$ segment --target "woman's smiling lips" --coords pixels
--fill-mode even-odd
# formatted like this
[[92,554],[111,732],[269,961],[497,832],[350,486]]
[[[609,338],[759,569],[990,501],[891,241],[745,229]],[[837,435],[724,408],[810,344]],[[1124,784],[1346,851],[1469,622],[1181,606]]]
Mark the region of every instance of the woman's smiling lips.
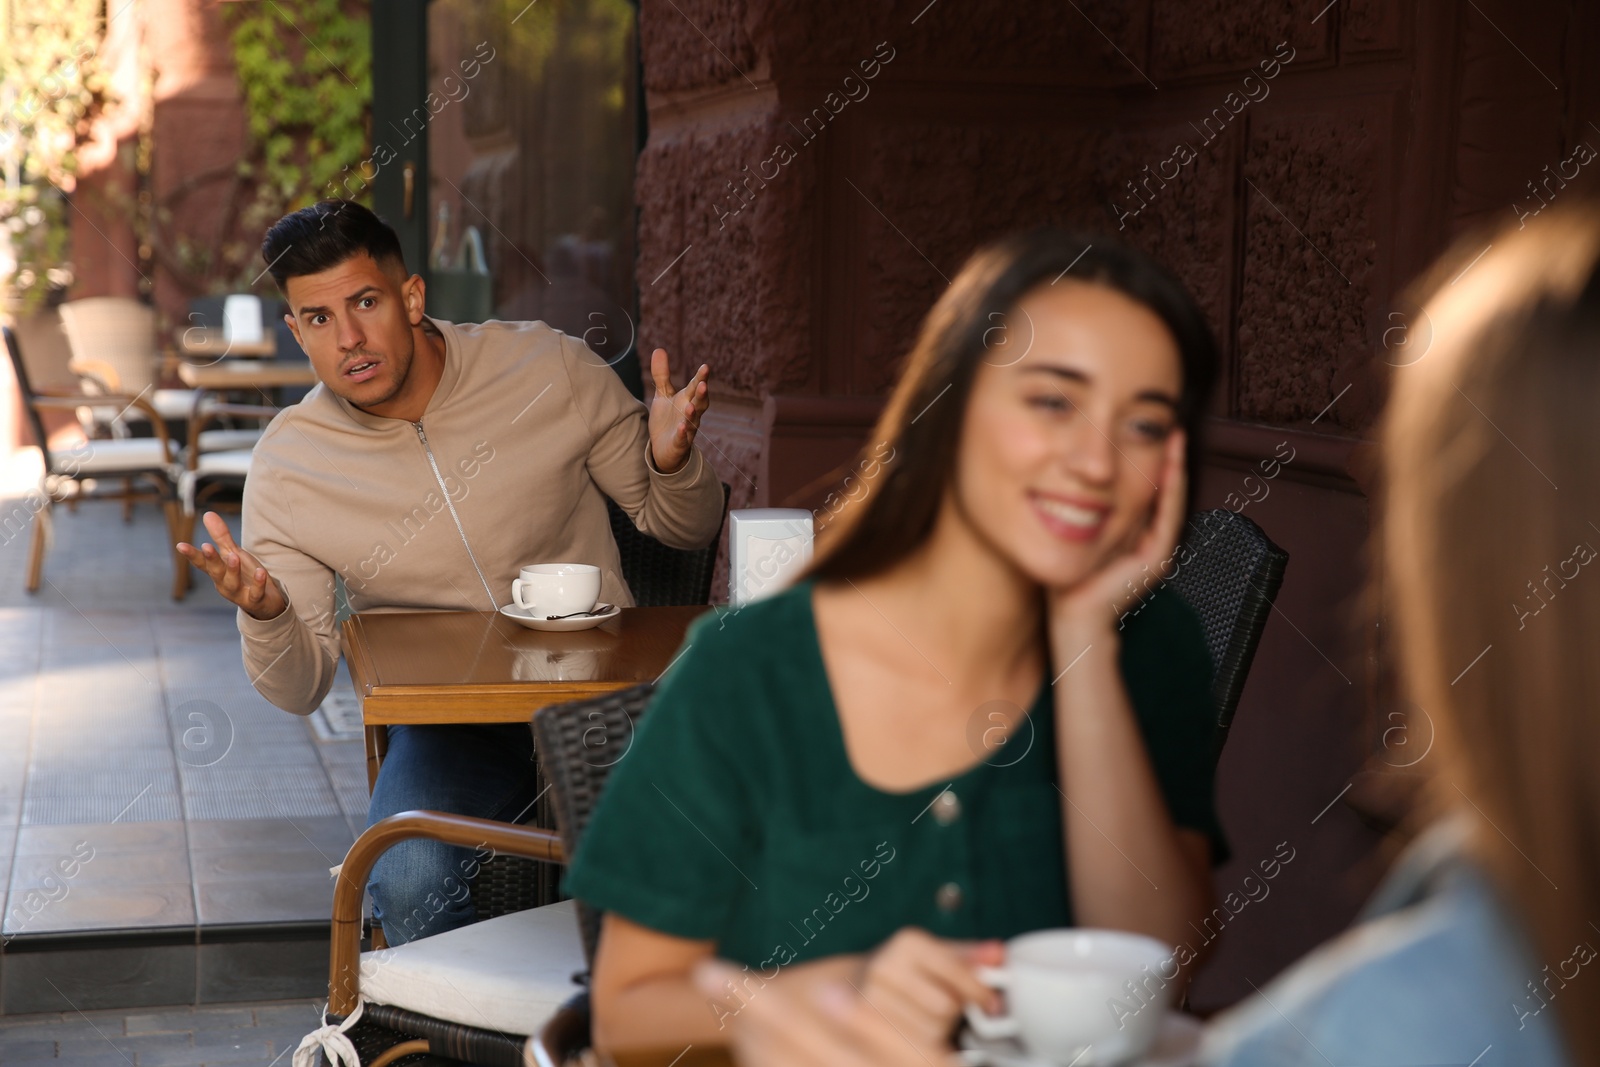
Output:
[[1030,491],[1029,501],[1040,521],[1050,533],[1061,539],[1078,542],[1091,542],[1098,536],[1111,509],[1109,504]]

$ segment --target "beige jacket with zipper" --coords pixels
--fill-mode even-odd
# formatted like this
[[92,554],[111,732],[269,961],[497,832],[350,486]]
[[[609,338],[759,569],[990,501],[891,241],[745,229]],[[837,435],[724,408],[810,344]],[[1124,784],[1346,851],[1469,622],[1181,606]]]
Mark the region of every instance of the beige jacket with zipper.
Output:
[[617,502],[642,531],[676,548],[702,547],[718,534],[723,503],[720,481],[696,448],[678,471],[662,475],[651,462],[645,406],[630,394],[615,372],[581,342],[539,322],[456,324],[430,319],[444,340],[444,374],[419,423],[377,417],[355,408],[320,385],[273,420],[255,449],[244,498],[242,545],[261,561],[286,594],[289,610],[265,622],[238,611],[245,667],[257,690],[277,707],[307,715],[321,703],[333,682],[341,643],[335,623],[335,574],[343,576],[352,610],[492,610],[511,601],[510,585],[522,566],[536,562],[584,562],[602,569],[601,600],[629,607],[635,602],[624,581],[602,494]]

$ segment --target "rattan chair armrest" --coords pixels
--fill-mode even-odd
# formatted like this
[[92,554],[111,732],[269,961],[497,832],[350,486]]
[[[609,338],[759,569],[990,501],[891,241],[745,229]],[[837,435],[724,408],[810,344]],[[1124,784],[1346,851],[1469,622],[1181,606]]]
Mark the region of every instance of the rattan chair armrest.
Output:
[[173,450],[166,423],[150,402],[139,396],[127,396],[118,394],[90,395],[79,393],[68,394],[56,391],[48,393],[35,392],[28,402],[35,410],[74,410],[84,407],[96,407],[120,405],[125,409],[136,408],[143,412],[150,423],[169,463],[173,462]]
[[189,444],[185,461],[185,469],[191,472],[197,471],[201,455],[199,445],[201,434],[210,422],[222,417],[256,418],[271,419],[280,413],[281,409],[269,406],[222,403],[204,404],[204,394],[196,400],[196,413],[191,419],[189,425]]
[[540,1028],[539,1032],[529,1037],[525,1046],[524,1057],[525,1067],[563,1067],[585,1049],[590,1047],[591,1017],[588,989],[576,994],[560,1006],[552,1017]]
[[126,407],[136,408],[143,412],[153,429],[156,437],[160,440],[164,454],[168,457],[168,461],[172,462],[175,457],[175,451],[165,419],[159,414],[152,402],[140,395],[129,398]]
[[125,409],[138,408],[150,422],[170,461],[172,453],[170,438],[166,423],[150,402],[141,397],[118,394],[91,395],[78,392],[52,390],[48,392],[36,391],[28,402],[35,409],[70,410],[86,407],[100,407],[120,405]]
[[282,409],[275,406],[242,404],[220,402],[213,404],[205,404],[202,417],[213,416],[221,416],[245,418],[252,417],[270,419],[279,414]]
[[68,368],[75,376],[92,378],[106,389],[108,393],[120,393],[122,388],[119,374],[111,364],[98,360],[73,358],[68,361]]
[[90,395],[79,392],[53,391],[48,393],[36,392],[29,400],[30,405],[38,409],[71,410],[87,406],[107,406],[125,402],[132,399],[118,396],[108,396]]
[[386,818],[365,830],[351,846],[339,871],[334,892],[330,960],[329,1013],[346,1017],[359,1003],[360,942],[363,896],[372,866],[385,851],[401,841],[424,838],[468,848],[490,848],[495,852],[564,864],[566,857],[559,836],[553,831],[433,811],[407,811]]

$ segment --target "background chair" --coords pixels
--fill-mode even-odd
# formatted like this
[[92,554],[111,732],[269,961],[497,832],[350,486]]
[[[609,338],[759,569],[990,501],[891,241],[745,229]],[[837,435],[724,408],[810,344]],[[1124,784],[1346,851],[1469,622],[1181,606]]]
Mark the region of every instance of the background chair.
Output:
[[1286,569],[1289,554],[1270,540],[1255,522],[1229,509],[1219,508],[1192,515],[1183,542],[1191,557],[1167,580],[1201,618],[1215,672],[1211,691],[1218,710],[1217,753],[1226,739],[1251,663]]
[[[599,915],[578,902],[565,901],[494,918],[378,953],[357,954],[361,920],[361,891],[373,863],[385,848],[408,837],[426,836],[471,848],[485,843],[500,853],[495,863],[509,856],[560,864],[573,854],[612,767],[624,752],[655,688],[649,682],[601,697],[540,709],[532,721],[540,763],[547,768],[559,832],[418,811],[394,816],[370,828],[353,845],[342,866],[335,896],[328,1024],[342,1022],[364,1001],[363,1015],[346,1031],[366,1067],[376,1067],[419,1052],[431,1057],[406,1063],[435,1064],[463,1060],[489,1067],[522,1067],[525,1047],[586,1047],[588,1042],[587,974],[598,942]],[[529,1007],[511,1018],[486,1002],[490,996]]]
[[[655,683],[644,683],[600,697],[546,707],[535,713],[532,723],[536,750],[548,780],[557,828],[565,856],[574,856],[613,767],[628,751],[640,718],[645,714],[654,692]],[[592,963],[600,932],[600,913],[578,901],[576,910],[586,962]]]
[[[210,420],[223,418],[271,421],[281,410],[271,406],[218,403],[207,404],[191,425],[191,442],[183,451],[183,469],[178,478],[177,491],[180,507],[177,519],[178,540],[192,543],[198,514],[202,505],[209,503],[222,510],[212,499],[217,492],[227,489],[242,490],[250,468],[254,445],[261,435],[262,429],[207,429]],[[179,600],[186,594],[192,581],[192,572],[186,568],[174,594]],[[239,510],[236,504],[228,504],[226,510]]]
[[[167,423],[190,419],[199,396],[197,390],[159,388],[160,355],[154,309],[130,297],[93,297],[64,303],[59,310],[71,352],[73,372],[98,384],[107,393],[143,397]],[[113,427],[116,436],[124,433]]]
[[720,542],[720,523],[726,518],[730,489],[728,483],[723,483],[723,520],[719,520],[719,534],[706,548],[687,550],[672,548],[643,533],[614,501],[606,499],[611,529],[620,554],[622,571],[638,606],[661,606],[709,603],[711,581]]
[[[162,505],[169,528],[168,549],[174,569],[174,597],[187,576],[187,562],[172,547],[178,527],[178,511],[173,474],[175,456],[164,420],[145,398],[113,394],[98,395],[94,401],[142,411],[152,428],[154,437],[86,441],[82,447],[66,451],[51,448],[40,412],[47,410],[77,411],[90,399],[79,393],[37,391],[32,387],[17,338],[9,327],[0,327],[28,422],[45,464],[36,509],[30,503],[32,531],[25,588],[30,593],[38,591],[51,520],[51,506],[57,501],[77,501],[89,496],[92,485],[94,498],[121,500],[125,508],[135,499],[154,499]],[[147,487],[141,492],[134,487],[141,483]],[[108,484],[116,484],[116,490],[106,491]],[[15,518],[7,517],[8,528]]]
[[565,855],[558,837],[550,831],[433,812],[413,811],[388,817],[361,834],[341,864],[334,896],[328,1011],[323,1032],[340,1026],[365,1067],[384,1067],[402,1060],[409,1066],[473,1063],[485,1067],[520,1067],[527,1036],[578,989],[573,976],[585,966],[571,903],[563,903],[507,915],[388,949],[361,953],[362,903],[370,868],[386,849],[403,840],[424,837],[472,849],[561,862]]

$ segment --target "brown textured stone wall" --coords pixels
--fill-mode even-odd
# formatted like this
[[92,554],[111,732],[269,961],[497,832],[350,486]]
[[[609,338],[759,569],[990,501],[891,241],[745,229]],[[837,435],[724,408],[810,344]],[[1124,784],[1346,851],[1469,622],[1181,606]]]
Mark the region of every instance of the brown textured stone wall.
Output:
[[[1306,425],[1318,416],[1368,360],[1365,311],[1372,299],[1379,198],[1374,184],[1383,158],[1383,139],[1372,115],[1348,106],[1335,111],[1283,111],[1255,122],[1244,162],[1245,208],[1241,290],[1237,312],[1235,415],[1246,421]],[[1335,404],[1321,423],[1326,428],[1362,429],[1368,414]]]
[[[715,368],[714,408],[701,439],[742,504],[820,504],[831,468],[868,432],[874,400],[888,390],[923,314],[974,246],[1017,227],[1050,222],[1113,233],[1159,257],[1194,290],[1225,352],[1217,431],[1199,492],[1202,506],[1217,506],[1283,444],[1298,454],[1248,514],[1291,553],[1291,563],[1219,771],[1219,801],[1236,858],[1216,873],[1220,895],[1286,839],[1299,853],[1270,900],[1239,915],[1194,987],[1194,1004],[1208,1010],[1232,1002],[1349,920],[1381,871],[1374,833],[1340,797],[1374,753],[1371,724],[1382,699],[1356,613],[1370,516],[1353,464],[1395,369],[1374,355],[1397,324],[1399,289],[1466,227],[1511,219],[1546,164],[1556,165],[1579,140],[1600,147],[1599,8],[1572,0],[1342,1],[1287,5],[1266,0],[1014,0],[1004,3],[718,0],[643,0],[641,33],[651,132],[639,165],[641,337],[670,347],[680,366],[709,359]],[[847,103],[737,215],[718,221],[722,197],[882,43],[894,51],[862,100]],[[1595,180],[1587,173],[1558,194],[1577,196]],[[1174,170],[1169,161],[1180,143],[1195,155]]]

